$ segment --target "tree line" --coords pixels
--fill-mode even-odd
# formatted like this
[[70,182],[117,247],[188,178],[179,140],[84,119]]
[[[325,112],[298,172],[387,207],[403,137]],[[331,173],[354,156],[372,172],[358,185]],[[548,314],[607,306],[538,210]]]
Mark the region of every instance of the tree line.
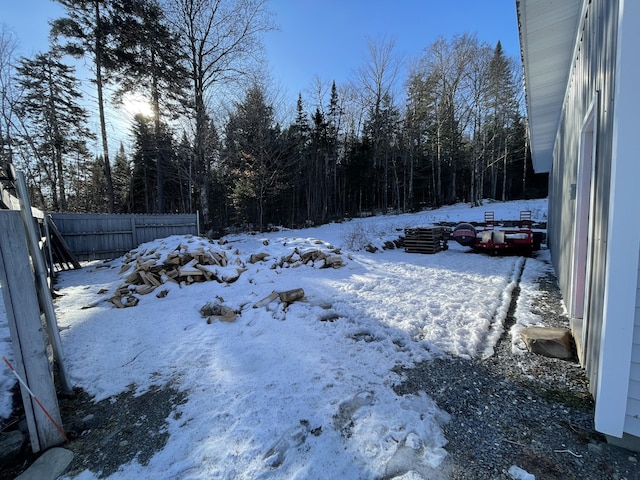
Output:
[[[492,47],[469,33],[435,40],[408,68],[395,51],[394,39],[367,40],[367,55],[353,80],[345,85],[327,84],[316,78],[312,98],[299,96],[289,120],[282,120],[282,111],[290,107],[278,105],[260,62],[261,36],[273,28],[266,0],[58,0],[67,15],[51,22],[50,49],[29,58],[14,58],[15,42],[7,32],[0,30],[0,167],[12,162],[26,173],[34,205],[50,211],[162,213],[198,211],[206,228],[221,229],[234,225],[262,230],[271,225],[301,226],[375,212],[404,212],[462,201],[477,205],[487,198],[503,200],[546,195],[546,179],[533,175],[529,155],[526,119],[522,115],[522,89],[517,61],[506,56],[499,41]],[[122,144],[114,156],[110,150],[105,110],[110,102],[119,105],[132,92],[148,100],[152,114],[137,114],[130,125],[133,144],[129,153]],[[97,134],[88,128],[90,115],[71,58],[82,59],[90,66],[99,126]],[[235,91],[238,99],[224,104],[214,100]],[[402,86],[399,81],[403,68],[408,72]],[[99,155],[91,151],[91,145],[100,145]]]

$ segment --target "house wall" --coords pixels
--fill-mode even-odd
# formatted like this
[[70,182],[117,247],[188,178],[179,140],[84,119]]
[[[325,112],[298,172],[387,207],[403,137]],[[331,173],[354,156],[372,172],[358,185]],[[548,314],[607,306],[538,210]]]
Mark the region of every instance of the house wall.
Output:
[[577,302],[574,262],[576,255],[576,195],[583,149],[585,122],[594,107],[597,114],[594,130],[595,152],[589,193],[588,224],[588,246],[586,253],[586,280],[582,332],[583,362],[596,403],[595,424],[597,430],[612,437],[639,439],[640,428],[640,296],[638,292],[640,261],[640,214],[637,209],[640,166],[636,145],[638,112],[640,108],[640,93],[637,87],[640,71],[637,59],[637,46],[640,42],[637,26],[640,21],[640,2],[632,0],[591,0],[584,3],[582,19],[577,37],[570,77],[555,145],[550,184],[549,241],[553,259],[562,292],[570,312],[581,312],[571,302]]
[[639,432],[634,434],[640,437],[640,418],[637,417],[640,412],[640,262],[639,260],[638,269],[635,303],[635,316],[633,342],[632,359],[629,384],[629,402],[627,408],[625,419],[625,431],[630,432]]
[[581,25],[578,32],[576,49],[555,147],[553,165],[550,177],[548,241],[563,297],[568,301],[573,297],[572,272],[573,265],[576,205],[575,191],[578,180],[578,163],[580,156],[581,133],[585,119],[596,101],[598,114],[595,126],[595,153],[591,191],[591,209],[589,221],[587,284],[583,350],[584,354],[583,361],[590,384],[591,391],[595,393],[598,387],[601,332],[603,323],[606,258],[611,170],[614,93],[614,79],[618,17],[618,3],[605,0],[593,0],[585,5]]
[[[640,262],[640,212],[638,208],[638,180],[640,176],[640,165],[637,146],[637,120],[640,109],[640,91],[637,86],[640,75],[640,64],[637,59],[640,36],[640,2],[633,0],[620,0],[620,17],[618,31],[615,84],[616,110],[612,134],[613,138],[613,149],[609,206],[609,225],[607,243],[607,268],[605,274],[605,303],[602,348],[600,389],[596,396],[595,426],[600,432],[625,439],[630,447],[640,451],[640,395],[636,388],[639,375],[637,358],[640,346],[634,336],[638,318],[638,270]],[[625,412],[624,416],[616,415],[618,411]],[[600,396],[604,401],[597,401]]]

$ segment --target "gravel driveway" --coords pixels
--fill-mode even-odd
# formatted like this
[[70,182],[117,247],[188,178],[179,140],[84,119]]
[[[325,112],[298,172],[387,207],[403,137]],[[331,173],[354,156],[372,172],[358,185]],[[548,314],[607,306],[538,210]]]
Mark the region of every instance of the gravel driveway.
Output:
[[[585,374],[576,359],[569,361],[548,358],[528,353],[520,355],[512,353],[510,339],[505,332],[492,357],[472,360],[449,358],[427,362],[405,372],[406,381],[395,389],[400,394],[424,391],[453,417],[443,428],[449,443],[445,448],[449,454],[443,465],[442,479],[514,479],[508,472],[514,466],[534,475],[537,480],[640,479],[640,468],[637,453],[609,445],[593,428],[594,407]],[[538,280],[543,294],[532,307],[532,311],[541,316],[546,326],[568,327],[556,278],[550,274]],[[505,330],[515,321],[510,313]]]

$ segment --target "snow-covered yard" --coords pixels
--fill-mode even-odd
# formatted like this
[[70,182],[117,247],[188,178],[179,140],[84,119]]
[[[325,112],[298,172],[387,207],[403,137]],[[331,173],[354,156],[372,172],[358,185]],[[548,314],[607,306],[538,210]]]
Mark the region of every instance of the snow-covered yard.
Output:
[[[397,369],[442,355],[477,357],[491,354],[503,328],[513,289],[520,281],[521,292],[516,318],[523,325],[539,321],[527,306],[536,294],[535,280],[550,268],[546,249],[529,258],[475,254],[451,241],[448,250],[432,255],[410,254],[400,249],[371,253],[350,249],[358,243],[380,244],[397,237],[405,227],[422,227],[438,222],[482,221],[484,210],[494,211],[496,219],[518,219],[520,210],[532,210],[534,221],[546,221],[547,200],[494,203],[478,208],[458,205],[416,214],[360,219],[302,230],[227,237],[224,245],[193,237],[171,237],[140,246],[138,252],[153,250],[163,256],[179,247],[224,252],[230,263],[245,269],[234,283],[203,282],[183,286],[169,282],[161,287],[169,292],[161,299],[155,292],[141,296],[137,307],[118,309],[107,301],[87,309],[81,308],[113,294],[127,273],[119,274],[123,259],[91,264],[81,270],[61,273],[57,287],[62,296],[55,303],[67,365],[74,384],[102,401],[134,387],[139,394],[167,383],[186,393],[186,399],[167,420],[168,442],[145,466],[135,461],[122,467],[112,478],[196,479],[223,478],[382,478],[391,466],[407,464],[406,471],[423,472],[436,469],[448,452],[440,426],[449,418],[426,394],[398,396],[391,387],[401,380]],[[275,263],[293,251],[340,248],[344,267],[322,268],[311,263],[293,268],[275,267]],[[206,321],[199,312],[207,302],[218,303],[241,312],[235,322]],[[254,304],[272,292],[303,288],[306,298],[286,306],[277,300],[254,309]],[[9,416],[12,379],[7,369],[0,371],[0,416]],[[0,354],[12,358],[5,312],[0,302]],[[248,263],[254,253],[269,254],[263,261]],[[100,472],[86,472],[78,478],[95,478]],[[513,341],[516,354],[520,346],[516,335]]]

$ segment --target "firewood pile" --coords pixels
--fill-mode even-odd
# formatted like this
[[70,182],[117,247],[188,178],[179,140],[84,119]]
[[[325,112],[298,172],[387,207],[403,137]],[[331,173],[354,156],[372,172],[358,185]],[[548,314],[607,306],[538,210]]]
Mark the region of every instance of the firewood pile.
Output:
[[[242,261],[237,257],[231,266],[225,250],[217,251],[206,249],[201,246],[191,249],[188,245],[180,244],[176,249],[167,253],[158,251],[154,249],[149,250],[133,251],[126,254],[119,274],[124,276],[124,285],[118,288],[110,300],[116,307],[121,308],[137,305],[138,300],[133,294],[145,295],[151,293],[164,284],[170,282],[182,285],[189,285],[196,282],[213,281],[229,284],[237,280],[246,269]],[[159,298],[166,296],[166,290],[157,293]]]
[[312,265],[319,268],[341,268],[344,264],[341,256],[339,250],[332,250],[328,252],[318,249],[314,249],[302,252],[296,247],[292,253],[286,256],[282,257],[279,261],[274,263],[271,268],[295,268],[304,265]]
[[[199,282],[214,281],[224,284],[234,283],[248,267],[239,255],[238,251],[231,253],[230,247],[224,248],[187,240],[176,244],[157,244],[152,248],[141,247],[128,253],[124,257],[119,273],[124,283],[118,287],[108,301],[120,309],[137,305],[140,299],[135,295],[145,295],[157,291],[156,296],[163,299],[170,290],[158,288],[169,283],[173,283],[184,286]],[[344,264],[339,250],[332,248],[325,250],[314,248],[307,250],[296,248],[292,252],[277,259],[272,259],[268,253],[253,253],[246,259],[248,264],[272,262],[269,268],[295,268],[303,265],[319,268],[340,268]]]

